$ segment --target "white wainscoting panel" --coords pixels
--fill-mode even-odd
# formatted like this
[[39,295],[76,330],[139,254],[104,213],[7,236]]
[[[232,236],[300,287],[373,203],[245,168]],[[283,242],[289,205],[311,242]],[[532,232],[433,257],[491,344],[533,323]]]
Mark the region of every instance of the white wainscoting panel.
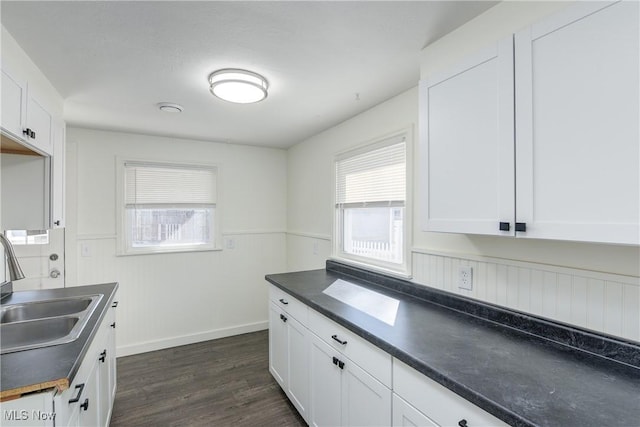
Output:
[[[79,285],[119,281],[117,317],[117,341],[118,357],[268,328],[268,288],[264,278],[265,274],[284,272],[286,268],[286,238],[283,232],[246,233],[225,234],[225,239],[233,239],[233,249],[215,251],[126,256],[115,256],[116,242],[115,236],[77,236],[77,254],[78,278],[71,283]],[[87,256],[82,256],[83,245]]]
[[[554,266],[473,256],[468,257],[423,251],[413,250],[413,282],[554,320],[635,341],[640,341],[640,278]],[[457,287],[458,267],[462,265],[473,267],[473,289],[468,291]]]
[[325,268],[326,260],[331,256],[331,240],[330,236],[319,235],[293,232],[287,232],[287,271],[301,271]]

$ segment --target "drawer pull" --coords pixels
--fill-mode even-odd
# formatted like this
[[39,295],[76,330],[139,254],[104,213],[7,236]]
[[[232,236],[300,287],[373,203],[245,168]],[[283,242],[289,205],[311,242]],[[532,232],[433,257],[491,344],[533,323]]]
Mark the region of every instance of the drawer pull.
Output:
[[465,419],[463,419],[459,421],[458,424],[459,427],[468,427],[467,420]]
[[76,389],[79,389],[77,395],[73,398],[68,401],[69,404],[78,402],[79,401],[85,385],[84,383],[75,386]]
[[280,319],[284,322],[286,322],[288,320],[287,317],[282,314],[280,314]]
[[116,326],[116,324],[114,321],[113,323],[109,325],[113,328],[117,327]]
[[114,308],[116,308],[118,305],[118,301],[115,301],[113,302],[111,307]]
[[85,411],[87,411],[89,406],[89,400],[90,399],[86,398],[83,404],[80,405],[80,409],[81,408]]
[[278,300],[282,303],[282,304],[287,305],[289,304],[287,300],[286,302],[286,300],[282,298]]
[[345,341],[340,340],[337,336],[338,335],[332,335],[332,337],[331,338],[336,341],[342,345],[346,345],[347,343],[346,339]]
[[107,351],[105,348],[100,354],[99,360],[103,363],[104,363],[106,359]]

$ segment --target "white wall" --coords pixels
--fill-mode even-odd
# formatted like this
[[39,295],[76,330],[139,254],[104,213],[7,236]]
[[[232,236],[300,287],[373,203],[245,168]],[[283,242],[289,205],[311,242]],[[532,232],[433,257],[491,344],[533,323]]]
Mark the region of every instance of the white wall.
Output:
[[[67,227],[66,232],[67,286],[116,281],[120,282],[118,314],[118,354],[124,355],[267,328],[267,287],[264,280],[264,274],[286,271],[286,152],[281,150],[102,131],[70,128],[67,134]],[[233,239],[234,249],[192,253],[116,256],[116,156],[151,160],[218,164],[220,168],[218,208],[221,214],[221,228],[225,240]],[[87,247],[90,256],[82,256],[79,248],[83,245]]]
[[[640,247],[493,237],[424,232],[420,230],[419,203],[414,203],[413,240],[413,281],[426,285],[461,293],[454,285],[456,266],[463,263],[474,266],[476,285],[473,292],[465,293],[471,297],[614,335],[640,341]],[[389,100],[368,111],[292,147],[288,154],[288,269],[295,270],[323,267],[324,258],[330,256],[332,228],[332,160],[337,152],[409,125],[418,126],[418,95],[417,87]],[[568,4],[555,2],[504,2],[423,50],[421,77],[442,69],[468,53],[529,24]],[[414,200],[418,200],[420,189],[418,177],[419,153],[414,158]],[[321,252],[314,256],[314,247]]]
[[[288,154],[288,269],[293,270],[322,268],[331,250],[330,242],[332,231],[333,210],[332,203],[333,161],[337,153],[398,131],[408,130],[411,135],[416,135],[418,92],[414,88],[391,99],[359,115],[290,148]],[[305,243],[306,238],[312,240]]]

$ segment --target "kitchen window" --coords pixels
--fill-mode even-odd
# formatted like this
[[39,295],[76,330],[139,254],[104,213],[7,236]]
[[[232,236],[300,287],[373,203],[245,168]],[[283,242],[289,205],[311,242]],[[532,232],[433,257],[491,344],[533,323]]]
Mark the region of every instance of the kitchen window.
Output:
[[398,272],[407,271],[406,249],[407,223],[406,196],[407,156],[406,137],[403,135],[385,139],[358,149],[347,152],[337,156],[335,164],[336,191],[335,196],[335,253],[337,257]]
[[214,166],[191,165],[132,161],[122,161],[121,172],[122,211],[120,241],[121,254],[129,254],[207,250],[216,249],[218,228],[216,211],[217,199],[217,183],[218,169]]

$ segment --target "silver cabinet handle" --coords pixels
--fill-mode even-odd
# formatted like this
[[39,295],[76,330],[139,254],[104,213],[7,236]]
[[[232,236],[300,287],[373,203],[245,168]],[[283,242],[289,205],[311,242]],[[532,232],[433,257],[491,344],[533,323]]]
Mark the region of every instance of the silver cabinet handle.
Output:
[[57,269],[52,269],[49,275],[52,278],[58,278],[61,274],[61,272]]

